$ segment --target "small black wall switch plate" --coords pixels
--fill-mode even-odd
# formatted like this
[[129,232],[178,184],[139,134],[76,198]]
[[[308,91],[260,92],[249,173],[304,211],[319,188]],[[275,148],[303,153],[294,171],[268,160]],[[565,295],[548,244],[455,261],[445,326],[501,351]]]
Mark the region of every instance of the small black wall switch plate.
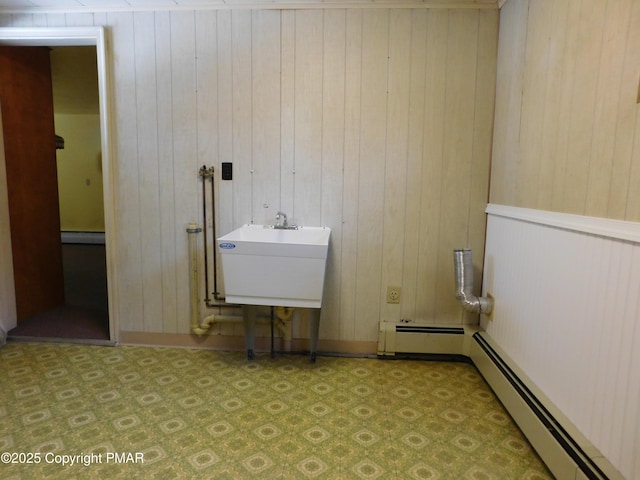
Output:
[[232,163],[230,162],[222,162],[222,174],[221,176],[222,180],[232,180],[232,175],[233,177],[232,170]]

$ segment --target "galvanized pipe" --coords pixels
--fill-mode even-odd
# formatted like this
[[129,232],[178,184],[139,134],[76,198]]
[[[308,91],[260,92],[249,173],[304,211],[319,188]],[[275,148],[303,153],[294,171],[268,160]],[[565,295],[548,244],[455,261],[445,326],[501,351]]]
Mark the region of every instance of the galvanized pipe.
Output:
[[456,298],[466,310],[476,313],[488,315],[491,313],[493,306],[493,299],[485,297],[478,297],[473,294],[474,284],[474,276],[471,249],[456,249],[454,252],[455,274],[456,292]]

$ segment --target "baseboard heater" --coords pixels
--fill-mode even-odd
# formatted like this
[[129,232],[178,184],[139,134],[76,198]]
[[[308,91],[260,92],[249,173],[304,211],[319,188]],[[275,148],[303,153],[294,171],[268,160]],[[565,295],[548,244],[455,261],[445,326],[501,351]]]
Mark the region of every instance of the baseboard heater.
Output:
[[378,356],[387,358],[402,354],[451,355],[468,357],[472,361],[538,454],[556,478],[564,480],[624,480],[624,478],[611,464],[571,423],[514,363],[492,340],[486,333],[476,326],[444,326],[381,322],[378,343]]
[[490,386],[539,455],[557,479],[596,480],[623,480],[623,477],[611,464],[573,425],[514,363],[484,332],[476,332],[473,336],[470,353],[471,360]]
[[394,356],[398,354],[458,355],[469,356],[470,339],[472,334],[479,330],[474,326],[446,326],[405,323],[381,322],[379,331],[378,356]]

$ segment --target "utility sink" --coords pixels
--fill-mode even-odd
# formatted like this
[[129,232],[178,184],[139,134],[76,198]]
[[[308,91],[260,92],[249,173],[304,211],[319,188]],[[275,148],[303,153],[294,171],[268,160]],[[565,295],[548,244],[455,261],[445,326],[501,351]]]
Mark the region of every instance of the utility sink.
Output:
[[255,225],[245,225],[217,239],[221,256],[225,287],[226,302],[241,304],[317,308],[321,307],[328,247],[331,230],[326,227],[299,226],[294,228],[280,229],[271,226]]

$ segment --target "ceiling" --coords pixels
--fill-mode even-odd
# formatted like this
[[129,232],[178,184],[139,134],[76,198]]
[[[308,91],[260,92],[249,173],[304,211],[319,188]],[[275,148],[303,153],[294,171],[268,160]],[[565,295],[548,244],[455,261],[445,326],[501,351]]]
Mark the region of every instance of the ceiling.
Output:
[[118,9],[145,8],[168,7],[174,7],[180,5],[224,4],[225,0],[0,0],[0,9],[11,9],[66,10],[83,9],[87,10]]
[[415,6],[496,8],[499,0],[0,0],[0,12],[32,12],[75,11],[109,11],[132,10],[155,10],[189,8],[221,8],[244,7],[279,8],[286,6],[293,8],[304,6],[324,6],[328,5],[344,7],[357,5],[362,6]]

